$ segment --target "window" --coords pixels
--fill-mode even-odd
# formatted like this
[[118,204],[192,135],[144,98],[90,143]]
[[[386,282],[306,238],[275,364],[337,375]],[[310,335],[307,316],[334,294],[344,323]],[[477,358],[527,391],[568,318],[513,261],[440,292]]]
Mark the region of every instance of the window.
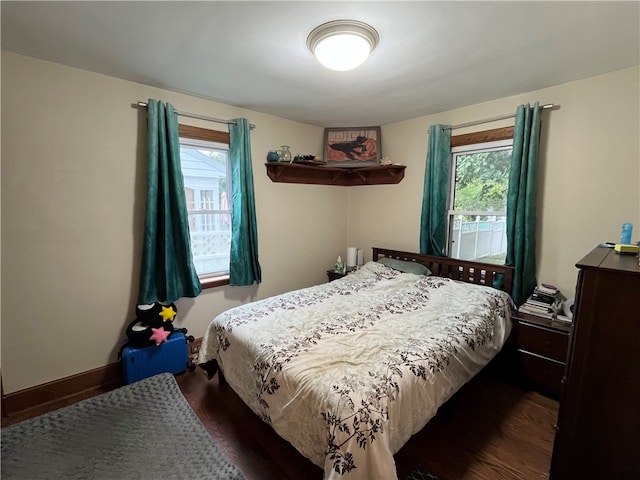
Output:
[[229,151],[228,133],[180,125],[180,154],[189,224],[192,254],[195,268],[204,288],[228,283],[231,235],[230,186]]
[[455,258],[469,260],[479,260],[489,263],[504,264],[507,250],[506,227],[506,206],[513,140],[511,139],[491,142],[461,145],[452,148],[452,162],[448,217],[448,256]]

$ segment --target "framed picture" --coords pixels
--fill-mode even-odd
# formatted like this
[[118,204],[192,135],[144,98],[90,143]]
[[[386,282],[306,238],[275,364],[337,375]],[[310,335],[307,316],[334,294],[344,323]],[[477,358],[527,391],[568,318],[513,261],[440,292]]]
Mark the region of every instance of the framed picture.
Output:
[[353,127],[351,128],[326,128],[324,139],[324,157],[327,166],[334,167],[345,167],[349,168],[378,165],[380,164],[381,152],[381,132],[380,127]]

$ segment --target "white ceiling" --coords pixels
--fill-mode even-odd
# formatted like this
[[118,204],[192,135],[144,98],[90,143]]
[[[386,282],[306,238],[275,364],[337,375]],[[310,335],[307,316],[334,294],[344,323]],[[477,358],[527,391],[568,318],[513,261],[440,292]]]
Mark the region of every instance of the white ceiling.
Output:
[[[170,90],[182,92],[305,123],[328,127],[381,125],[530,91],[640,64],[640,2],[553,2],[459,2],[455,1],[371,2],[242,1],[166,2],[13,2],[1,1],[2,49]],[[318,24],[341,18],[356,19],[370,24],[380,33],[380,43],[362,67],[350,72],[334,72],[321,67],[306,48],[306,36]]]

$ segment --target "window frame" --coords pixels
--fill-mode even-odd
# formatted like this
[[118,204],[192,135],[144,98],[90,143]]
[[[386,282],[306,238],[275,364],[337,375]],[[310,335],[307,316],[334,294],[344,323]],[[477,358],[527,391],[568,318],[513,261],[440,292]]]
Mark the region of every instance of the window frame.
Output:
[[[450,174],[448,192],[446,218],[446,233],[445,253],[447,257],[451,258],[452,243],[451,245],[452,225],[451,221],[455,186],[455,174],[454,155],[462,150],[462,147],[472,147],[463,149],[466,151],[474,150],[473,146],[478,146],[477,150],[484,150],[489,145],[494,144],[497,148],[501,142],[513,141],[514,127],[510,126],[458,135],[451,137],[450,164]],[[464,214],[476,214],[479,212],[461,212]]]
[[[229,132],[220,131],[188,125],[179,124],[179,137],[194,140],[206,141],[230,146],[230,137]],[[199,280],[203,289],[207,289],[231,284],[230,283],[229,273],[224,274],[212,274],[198,275]],[[228,175],[227,181],[230,185],[230,179]]]

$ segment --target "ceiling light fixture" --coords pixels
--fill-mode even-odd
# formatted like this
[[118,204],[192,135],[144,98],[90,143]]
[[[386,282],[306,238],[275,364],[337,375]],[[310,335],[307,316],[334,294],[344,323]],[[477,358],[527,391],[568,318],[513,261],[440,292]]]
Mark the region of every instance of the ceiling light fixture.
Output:
[[307,46],[321,64],[330,69],[338,71],[352,70],[364,62],[379,42],[379,36],[376,30],[368,24],[353,20],[335,20],[321,25],[312,30],[307,39]]

